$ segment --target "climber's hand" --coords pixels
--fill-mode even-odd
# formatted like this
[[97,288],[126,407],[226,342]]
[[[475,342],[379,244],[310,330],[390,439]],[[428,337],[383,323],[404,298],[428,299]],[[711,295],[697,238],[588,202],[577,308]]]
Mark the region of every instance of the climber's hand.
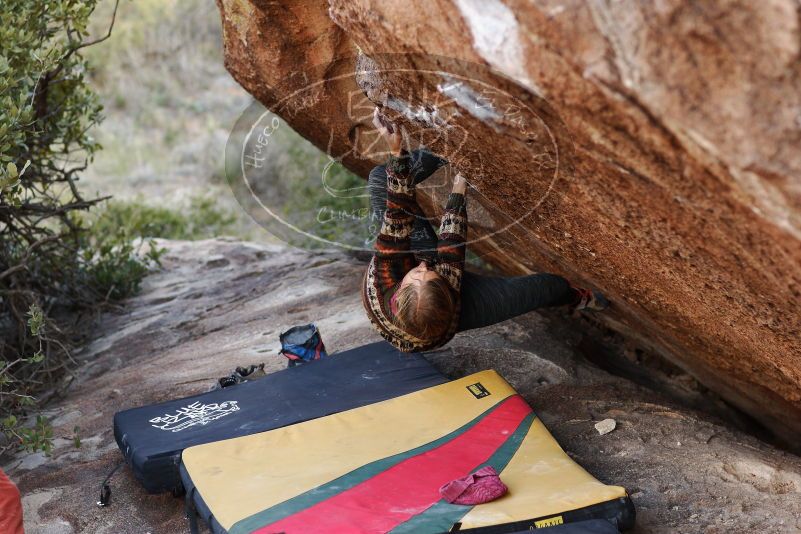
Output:
[[467,181],[466,181],[462,174],[457,172],[457,173],[454,177],[453,182],[453,186],[452,193],[465,194]]
[[384,117],[381,113],[378,108],[375,108],[373,116],[373,124],[375,127],[388,143],[391,153],[398,156],[401,152],[403,138],[399,127]]

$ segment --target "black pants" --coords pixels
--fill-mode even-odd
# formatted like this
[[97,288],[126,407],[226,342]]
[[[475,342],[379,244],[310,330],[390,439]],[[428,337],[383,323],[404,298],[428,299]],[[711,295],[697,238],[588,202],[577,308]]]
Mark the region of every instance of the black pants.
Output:
[[[544,273],[515,277],[493,277],[464,272],[462,280],[461,299],[460,331],[492,325],[539,308],[571,304],[577,300],[577,295],[566,279],[557,275]],[[385,166],[381,165],[374,168],[369,175],[368,186],[370,197],[370,211],[371,223],[379,229],[386,209],[387,181]],[[423,217],[417,217],[414,224],[411,247],[415,253],[424,258],[434,255],[437,245],[437,235],[429,222]],[[447,162],[428,152],[416,149],[412,154],[412,171],[415,177],[415,184],[422,182]]]

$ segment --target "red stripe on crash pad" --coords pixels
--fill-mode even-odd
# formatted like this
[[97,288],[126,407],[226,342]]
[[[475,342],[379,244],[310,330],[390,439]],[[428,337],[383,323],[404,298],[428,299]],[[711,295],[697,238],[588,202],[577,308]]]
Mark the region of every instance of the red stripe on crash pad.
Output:
[[276,522],[253,531],[259,534],[282,533],[286,534],[332,532],[339,534],[374,533],[388,532],[401,523],[424,511],[441,499],[438,489],[447,482],[465,476],[491,456],[513,433],[531,409],[518,394],[507,399],[469,430],[443,445],[403,461],[373,477],[330,498]]

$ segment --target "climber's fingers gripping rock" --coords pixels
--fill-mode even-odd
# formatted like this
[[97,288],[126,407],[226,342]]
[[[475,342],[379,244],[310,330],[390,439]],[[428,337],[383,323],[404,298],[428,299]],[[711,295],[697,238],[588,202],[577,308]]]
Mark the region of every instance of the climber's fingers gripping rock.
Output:
[[373,124],[377,130],[384,138],[387,142],[392,153],[398,155],[400,152],[402,147],[403,139],[401,128],[385,117],[377,107],[373,114]]
[[457,172],[455,176],[454,175],[452,192],[455,193],[464,195],[465,194],[467,182],[462,174]]

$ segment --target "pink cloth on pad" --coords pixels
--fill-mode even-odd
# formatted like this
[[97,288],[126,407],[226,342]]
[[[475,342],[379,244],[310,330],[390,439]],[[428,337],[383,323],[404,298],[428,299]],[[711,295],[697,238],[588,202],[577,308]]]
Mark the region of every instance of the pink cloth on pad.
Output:
[[446,501],[453,504],[468,505],[480,504],[492,501],[504,495],[508,490],[496,471],[492,466],[486,466],[463,478],[451,481],[441,487],[439,492]]

